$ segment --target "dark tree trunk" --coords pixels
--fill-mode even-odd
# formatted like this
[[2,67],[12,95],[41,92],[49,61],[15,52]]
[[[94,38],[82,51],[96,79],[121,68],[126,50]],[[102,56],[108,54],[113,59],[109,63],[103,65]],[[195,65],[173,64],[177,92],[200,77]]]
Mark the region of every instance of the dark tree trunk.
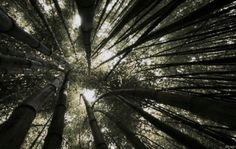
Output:
[[97,111],[103,114],[116,124],[116,125],[122,132],[126,137],[131,144],[132,144],[135,149],[148,149],[148,147],[144,144],[141,142],[139,138],[135,136],[135,133],[134,133],[128,128],[120,121],[113,117],[108,113],[104,113],[106,112],[100,110],[96,110],[95,112]]
[[156,118],[151,115],[140,108],[131,103],[124,98],[122,97],[120,97],[121,100],[130,107],[132,108],[145,118],[148,121],[152,124],[158,129],[162,131],[173,138],[178,142],[182,144],[188,148],[201,149],[207,148],[200,143],[200,142],[193,138],[172,127],[162,122]]
[[40,110],[42,105],[46,102],[47,98],[51,96],[54,92],[55,93],[56,89],[60,87],[62,82],[63,82],[64,75],[62,75],[54,80],[53,82],[49,84],[41,90],[29,97],[20,105],[15,109],[8,120],[1,125],[0,126],[0,148],[4,149],[11,148],[11,149],[20,148],[21,144],[22,144],[27,133],[31,125],[31,124],[35,117],[37,112]]
[[154,100],[159,103],[169,105],[183,109],[184,109],[192,113],[205,118],[210,119],[217,122],[222,123],[235,129],[236,125],[236,118],[235,109],[236,105],[233,103],[221,101],[219,101],[204,97],[200,97],[188,95],[184,95],[171,93],[149,89],[122,89],[120,90],[115,90],[103,95],[102,97],[115,95],[130,96],[138,97],[142,98],[146,98]]
[[103,135],[97,123],[97,121],[94,115],[94,113],[88,102],[82,93],[81,96],[83,100],[86,107],[86,109],[89,121],[90,127],[92,131],[93,139],[94,137],[95,148],[98,149],[108,149],[104,139],[103,136]]
[[81,17],[82,22],[81,27],[81,36],[85,50],[86,54],[86,57],[88,65],[88,71],[90,74],[91,60],[91,34],[93,27],[93,19],[95,11],[95,0],[75,0],[76,3],[78,8],[79,13]]
[[53,51],[51,50],[39,41],[36,39],[31,35],[18,26],[15,21],[6,14],[1,10],[0,11],[0,32],[3,33],[4,33],[15,38],[15,39],[24,43],[28,45],[32,48],[35,49],[40,52],[48,56],[50,56],[56,60],[63,63],[68,67],[68,63],[61,57],[51,52]]
[[63,135],[64,123],[64,118],[66,110],[66,105],[67,97],[66,86],[68,79],[69,72],[67,72],[61,89],[60,88],[59,96],[56,107],[55,107],[52,120],[48,130],[48,132],[44,142],[43,149],[60,149],[61,147]]

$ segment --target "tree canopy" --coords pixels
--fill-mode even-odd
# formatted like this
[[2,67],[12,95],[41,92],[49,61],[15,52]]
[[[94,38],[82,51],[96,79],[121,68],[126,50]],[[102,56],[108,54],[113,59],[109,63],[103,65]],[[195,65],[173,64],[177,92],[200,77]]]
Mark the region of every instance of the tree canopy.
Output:
[[40,148],[49,149],[56,148],[71,149],[75,148],[84,149],[127,149],[192,148],[235,148],[236,140],[236,38],[236,0],[230,0],[90,0],[1,0],[0,5],[0,109],[1,113],[0,126],[0,149],[17,148]]

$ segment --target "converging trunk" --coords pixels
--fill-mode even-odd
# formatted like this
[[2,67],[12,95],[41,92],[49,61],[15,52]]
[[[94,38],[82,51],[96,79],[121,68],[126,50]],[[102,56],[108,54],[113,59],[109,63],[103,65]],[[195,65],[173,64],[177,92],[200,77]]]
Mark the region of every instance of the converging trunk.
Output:
[[132,96],[142,98],[146,98],[154,100],[159,103],[169,105],[183,109],[184,109],[192,113],[205,118],[208,119],[218,122],[223,123],[228,126],[235,128],[236,126],[236,118],[235,109],[236,105],[233,103],[223,101],[219,101],[204,97],[187,95],[184,95],[159,91],[152,89],[122,89],[118,90],[115,90],[101,96],[100,98],[102,98],[108,96],[114,96],[118,95],[127,96]]
[[46,102],[47,98],[51,96],[52,94],[56,92],[56,89],[60,87],[62,82],[63,82],[64,76],[65,75],[61,75],[61,76],[57,78],[51,83],[50,83],[45,87],[41,90],[36,92],[31,96],[24,100],[24,102],[16,108],[15,109],[8,120],[0,126],[0,148],[4,149],[11,148],[11,149],[20,148],[21,144],[22,144],[27,133],[31,125],[31,124],[35,117],[37,112],[41,109],[42,105]]
[[104,139],[103,136],[103,135],[97,123],[97,121],[94,115],[94,113],[88,102],[83,94],[81,94],[81,96],[83,100],[86,107],[87,115],[88,115],[89,123],[92,131],[93,139],[94,137],[95,148],[98,149],[108,149]]

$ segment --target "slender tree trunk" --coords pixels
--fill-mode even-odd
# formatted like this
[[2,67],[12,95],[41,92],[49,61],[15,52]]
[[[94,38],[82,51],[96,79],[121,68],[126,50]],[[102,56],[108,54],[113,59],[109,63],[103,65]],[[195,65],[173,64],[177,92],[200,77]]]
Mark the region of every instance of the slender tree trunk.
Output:
[[81,94],[81,96],[85,104],[88,116],[89,122],[92,132],[93,138],[94,138],[95,148],[98,149],[108,149],[104,139],[103,136],[103,135],[98,125],[95,117],[93,111],[88,102],[85,98],[83,94]]
[[47,68],[54,69],[62,71],[59,67],[51,63],[40,61],[42,62],[39,62],[31,60],[28,59],[28,60],[12,56],[8,56],[2,55],[0,53],[0,67],[3,68],[14,68],[18,69],[27,68],[35,69],[42,68]]
[[45,124],[41,130],[38,134],[37,136],[31,144],[29,148],[29,149],[33,149],[35,145],[40,137],[41,135],[42,137],[42,134],[49,123],[52,117],[53,116],[50,116]]
[[146,0],[145,2],[142,0],[138,0],[136,1],[135,1],[131,7],[127,10],[126,11],[125,15],[124,15],[111,32],[108,37],[103,40],[97,50],[100,49],[105,46],[106,43],[113,37],[119,33],[119,32],[126,24],[128,22],[137,16],[142,10],[146,9],[148,5],[154,2],[155,1],[150,0]]
[[31,124],[35,117],[37,112],[40,110],[42,105],[46,102],[47,98],[51,96],[52,94],[56,92],[56,89],[60,87],[62,82],[63,82],[64,75],[61,75],[61,76],[57,78],[51,83],[50,83],[45,87],[41,90],[24,100],[24,102],[16,108],[15,109],[8,120],[1,125],[0,126],[0,148],[4,149],[11,148],[11,149],[20,148],[21,144],[22,144],[27,133],[31,125]]
[[63,138],[64,120],[64,118],[66,110],[67,92],[66,91],[69,72],[67,72],[61,90],[60,88],[59,96],[56,107],[55,107],[52,120],[48,130],[48,132],[44,142],[43,149],[60,149],[61,147],[62,142]]
[[209,129],[207,129],[200,124],[184,117],[178,114],[174,113],[171,112],[161,107],[157,107],[159,108],[153,108],[161,112],[178,121],[181,121],[182,123],[192,127],[193,128],[197,130],[202,133],[204,133],[212,137],[213,138],[222,142],[229,145],[235,145],[236,143],[236,141],[235,141],[232,139],[228,137],[226,137],[221,134],[219,134]]
[[156,118],[151,115],[140,108],[131,103],[124,98],[120,96],[119,95],[119,99],[120,99],[126,104],[130,107],[132,108],[145,118],[148,121],[152,124],[158,129],[164,132],[168,135],[175,139],[178,142],[182,144],[188,148],[201,149],[207,148],[200,143],[200,142],[189,136],[170,126],[162,122]]
[[71,36],[69,32],[69,29],[67,25],[66,26],[66,22],[63,14],[59,4],[58,1],[59,0],[53,0],[53,2],[55,6],[57,12],[61,20],[66,31],[68,37],[71,44],[75,51],[75,48],[73,44],[73,42]]
[[56,45],[56,49],[61,53],[59,54],[63,54],[63,51],[61,49],[58,41],[55,34],[49,24],[47,19],[42,12],[39,7],[37,3],[39,1],[37,0],[29,0],[35,10],[38,14],[40,18],[44,24],[48,31],[51,35]]
[[217,122],[223,123],[228,126],[235,128],[236,126],[236,118],[235,109],[236,105],[233,103],[221,101],[214,100],[209,98],[197,96],[185,95],[170,93],[149,89],[122,89],[120,90],[115,90],[103,95],[102,97],[114,95],[131,96],[151,99],[156,101],[156,102],[184,109],[192,113],[205,118],[210,119]]
[[95,112],[97,111],[103,114],[116,124],[116,125],[123,133],[129,141],[133,146],[136,149],[148,149],[148,147],[140,141],[140,140],[136,135],[135,137],[135,133],[134,133],[128,128],[120,121],[113,117],[108,113],[104,113],[106,112],[100,110],[96,110]]
[[200,22],[203,20],[208,18],[215,14],[212,13],[217,10],[218,10],[228,4],[232,3],[234,1],[232,0],[223,0],[225,1],[219,0],[213,0],[215,1],[209,3],[201,8],[191,13],[187,16],[169,25],[157,30],[152,32],[149,34],[145,36],[141,36],[135,43],[129,46],[118,52],[117,53],[115,56],[113,56],[107,60],[98,65],[97,67],[99,67],[104,64],[108,62],[121,55],[122,55],[122,57],[114,66],[108,74],[107,77],[111,76],[110,75],[120,63],[124,58],[128,56],[128,54],[132,52],[134,48],[148,41],[159,38],[170,33],[177,31],[184,28]]
[[88,71],[90,74],[91,60],[91,34],[93,27],[93,19],[95,11],[95,0],[75,0],[76,3],[81,17],[82,23],[80,29],[81,27],[81,36],[83,43],[86,54],[86,57],[88,65]]
[[41,52],[46,55],[50,55],[52,54],[52,50],[49,49],[44,45],[37,40],[32,36],[19,27],[15,22],[15,21],[2,11],[0,9],[0,32],[7,34],[14,37],[14,38],[27,44],[31,47]]
[[31,35],[18,26],[15,21],[6,14],[1,10],[0,11],[0,32],[3,33],[4,33],[15,38],[15,39],[24,43],[28,45],[32,48],[35,49],[40,52],[48,56],[52,56],[51,57],[59,62],[65,63],[64,64],[68,67],[69,67],[67,62],[64,59],[57,55],[51,52],[53,51],[51,50],[39,41],[36,39]]

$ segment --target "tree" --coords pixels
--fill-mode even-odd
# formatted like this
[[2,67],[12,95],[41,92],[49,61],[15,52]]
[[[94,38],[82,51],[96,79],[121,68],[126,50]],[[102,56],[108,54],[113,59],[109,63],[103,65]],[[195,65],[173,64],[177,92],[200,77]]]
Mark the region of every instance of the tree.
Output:
[[[28,1],[2,0],[0,4],[0,130],[0,148],[7,148],[89,148],[148,148],[152,149],[161,148],[222,148],[234,146],[236,141],[235,134],[235,102],[236,96],[235,56],[236,28],[235,9],[236,3],[232,0],[200,0],[196,1],[174,0],[165,1],[161,0],[152,1],[132,0],[78,0],[70,1],[46,0],[42,1],[32,0]],[[83,94],[84,102],[79,101],[79,96]],[[60,78],[56,83],[51,83],[55,78]],[[69,76],[63,79],[63,75],[69,72]],[[69,86],[65,88],[65,82],[70,82]]]

